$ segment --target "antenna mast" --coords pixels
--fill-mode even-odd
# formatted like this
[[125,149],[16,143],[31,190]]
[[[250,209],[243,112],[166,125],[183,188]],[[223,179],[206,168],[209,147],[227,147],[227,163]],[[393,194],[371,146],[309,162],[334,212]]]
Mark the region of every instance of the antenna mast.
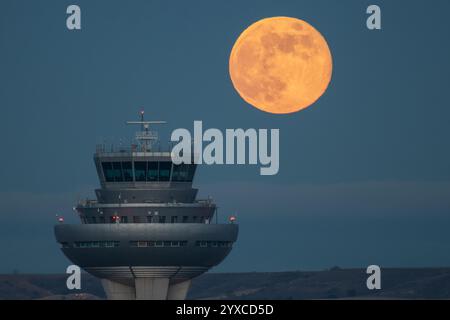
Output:
[[168,122],[164,121],[144,121],[144,110],[140,110],[140,121],[127,121],[126,123],[130,125],[141,125],[141,131],[136,133],[135,139],[138,141],[142,151],[146,152],[151,151],[151,146],[154,141],[158,140],[158,135],[156,131],[149,131],[150,125],[157,124],[164,124]]

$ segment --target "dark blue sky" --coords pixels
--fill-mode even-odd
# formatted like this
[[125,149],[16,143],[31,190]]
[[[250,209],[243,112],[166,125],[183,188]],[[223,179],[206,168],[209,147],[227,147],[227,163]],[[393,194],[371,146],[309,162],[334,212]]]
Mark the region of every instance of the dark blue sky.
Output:
[[[64,214],[69,221],[76,221],[71,209],[79,197],[92,196],[97,183],[92,157],[96,142],[130,138],[134,130],[123,125],[143,107],[150,118],[170,121],[161,134],[167,139],[171,130],[181,127],[192,129],[193,120],[203,120],[204,128],[280,128],[280,173],[275,176],[260,176],[256,166],[201,166],[195,181],[202,196],[212,195],[219,204],[221,218],[237,212],[241,228],[239,240],[231,254],[216,271],[269,271],[324,268],[339,265],[345,267],[378,264],[382,266],[450,266],[450,125],[448,89],[450,84],[449,1],[323,1],[241,1],[99,1],[37,1],[3,0],[0,5],[0,134],[2,142],[0,178],[0,216],[3,226],[0,235],[0,272],[63,272],[68,263],[54,242],[52,227],[56,213]],[[235,40],[248,25],[262,18],[281,15],[304,19],[318,29],[328,41],[333,57],[333,77],[326,94],[312,107],[292,115],[275,115],[264,113],[246,104],[233,89],[228,74],[228,57]],[[375,3],[382,8],[382,31],[369,31],[365,25],[367,5]],[[77,3],[82,9],[82,30],[74,32],[66,30],[66,7]]]

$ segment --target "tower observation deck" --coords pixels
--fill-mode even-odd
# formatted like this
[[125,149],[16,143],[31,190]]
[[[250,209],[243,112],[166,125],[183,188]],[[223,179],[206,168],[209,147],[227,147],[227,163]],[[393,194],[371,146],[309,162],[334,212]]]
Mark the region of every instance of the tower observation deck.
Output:
[[67,258],[94,276],[100,278],[108,299],[185,299],[192,279],[220,263],[230,252],[238,234],[238,225],[234,223],[219,224],[213,222],[217,207],[211,199],[197,200],[197,190],[192,185],[196,170],[196,164],[183,164],[175,165],[172,161],[170,150],[162,151],[153,147],[158,139],[156,132],[150,131],[150,126],[166,123],[162,121],[145,121],[142,111],[140,121],[126,122],[131,125],[138,125],[142,128],[136,135],[136,144],[132,144],[129,148],[109,149],[99,145],[94,155],[94,160],[101,187],[95,190],[96,199],[79,202],[75,208],[81,220],[81,224],[56,224],[54,230],[56,239]]

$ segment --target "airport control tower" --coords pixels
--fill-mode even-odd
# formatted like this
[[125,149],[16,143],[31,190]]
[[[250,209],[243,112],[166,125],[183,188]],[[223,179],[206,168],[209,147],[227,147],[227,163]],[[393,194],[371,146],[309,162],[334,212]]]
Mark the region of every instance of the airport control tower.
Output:
[[213,219],[216,212],[216,205],[210,200],[196,200],[197,189],[191,187],[196,169],[196,164],[185,164],[175,165],[172,161],[170,150],[164,152],[156,149],[157,134],[149,130],[150,125],[165,123],[161,121],[145,121],[143,110],[140,121],[127,122],[140,126],[141,130],[136,135],[137,142],[126,148],[108,148],[104,145],[98,146],[94,158],[101,187],[95,191],[97,200],[87,200],[79,203],[75,208],[79,215],[81,223],[76,225],[60,223],[55,226],[55,236],[64,253],[72,262],[100,279],[107,295],[108,299],[185,299],[191,280],[221,262],[230,252],[238,234],[238,225],[231,221],[225,224],[219,224]]

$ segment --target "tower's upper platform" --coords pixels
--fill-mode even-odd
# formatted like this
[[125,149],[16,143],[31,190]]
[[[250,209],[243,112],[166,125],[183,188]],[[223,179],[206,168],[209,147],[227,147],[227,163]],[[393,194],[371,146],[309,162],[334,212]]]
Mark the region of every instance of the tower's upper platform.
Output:
[[96,190],[97,197],[100,202],[115,202],[119,198],[125,198],[130,202],[170,202],[174,201],[183,202],[191,202],[195,200],[197,190],[192,188],[192,184],[196,169],[196,164],[181,164],[177,165],[172,162],[170,145],[165,149],[158,145],[158,133],[150,130],[151,125],[167,123],[163,121],[146,121],[142,110],[140,121],[128,121],[127,124],[138,125],[142,129],[135,134],[136,142],[128,146],[115,146],[97,145],[94,160],[100,183],[102,189]]
[[136,142],[127,147],[121,146],[118,147],[102,145],[97,145],[94,159],[102,188],[106,189],[127,188],[140,188],[144,189],[149,188],[153,189],[157,188],[174,186],[178,188],[181,186],[190,187],[195,174],[195,164],[184,164],[176,165],[172,162],[170,146],[162,150],[160,145],[156,146],[158,139],[158,134],[154,131],[150,131],[150,125],[167,123],[164,121],[148,121],[144,120],[144,110],[140,114],[141,118],[140,121],[128,121],[127,124],[136,125],[140,126],[141,130],[136,133]]

